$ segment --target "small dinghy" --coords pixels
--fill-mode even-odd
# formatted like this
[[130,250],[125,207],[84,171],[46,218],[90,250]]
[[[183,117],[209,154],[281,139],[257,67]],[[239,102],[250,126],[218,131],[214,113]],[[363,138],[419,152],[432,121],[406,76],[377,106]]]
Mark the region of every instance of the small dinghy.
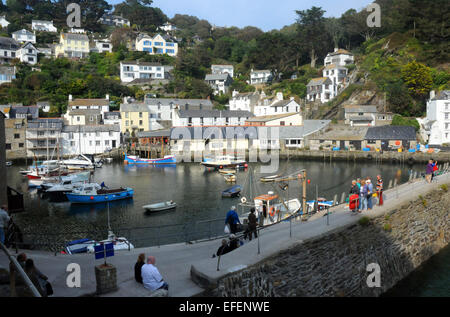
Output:
[[234,169],[219,169],[219,173],[223,175],[234,174],[236,173],[236,170]]
[[237,197],[240,195],[242,188],[242,186],[240,185],[236,185],[230,188],[229,188],[222,192],[222,197],[228,198],[232,198]]
[[225,176],[224,174],[225,181],[231,183],[237,182],[236,181],[236,175],[234,174],[226,174]]
[[175,202],[171,201],[166,201],[168,202],[164,202],[147,205],[143,206],[144,209],[149,212],[154,212],[168,210],[175,209],[177,205]]
[[275,181],[276,179],[282,177],[279,175],[272,175],[274,176],[269,176],[260,178],[260,181],[264,183],[271,183]]

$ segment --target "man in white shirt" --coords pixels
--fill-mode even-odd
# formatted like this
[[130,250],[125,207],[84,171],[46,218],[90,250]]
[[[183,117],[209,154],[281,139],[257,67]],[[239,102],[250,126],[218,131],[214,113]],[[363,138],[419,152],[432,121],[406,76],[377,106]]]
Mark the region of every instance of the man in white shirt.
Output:
[[163,278],[158,270],[155,265],[156,260],[154,256],[149,256],[147,260],[147,264],[143,265],[141,271],[142,278],[144,287],[151,291],[155,291],[159,289],[163,289],[168,290],[168,285],[163,279]]

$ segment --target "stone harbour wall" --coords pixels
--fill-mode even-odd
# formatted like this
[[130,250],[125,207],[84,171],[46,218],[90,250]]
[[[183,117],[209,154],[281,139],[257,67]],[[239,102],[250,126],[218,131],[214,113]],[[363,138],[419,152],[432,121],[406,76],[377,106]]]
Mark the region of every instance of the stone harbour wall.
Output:
[[[412,200],[400,208],[391,210],[382,216],[360,220],[355,224],[349,225],[315,238],[300,242],[290,249],[284,250],[252,267],[228,275],[219,281],[216,288],[207,292],[208,296],[238,297],[243,296],[279,296],[283,297],[300,296],[322,296],[326,297],[337,296],[378,296],[387,291],[447,245],[450,240],[450,191],[439,189],[423,197],[412,194]],[[373,271],[367,271],[367,264],[377,263],[381,269],[381,288],[368,288],[367,279]]]

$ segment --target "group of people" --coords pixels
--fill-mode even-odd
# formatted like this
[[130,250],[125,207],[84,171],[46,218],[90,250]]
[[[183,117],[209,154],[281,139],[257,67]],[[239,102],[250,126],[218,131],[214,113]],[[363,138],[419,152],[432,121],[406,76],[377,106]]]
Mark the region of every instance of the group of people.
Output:
[[[236,207],[233,205],[226,215],[225,224],[229,229],[229,233],[236,234],[241,229],[242,225],[240,221],[238,213],[236,211]],[[257,239],[257,217],[255,213],[256,212],[255,208],[251,208],[250,212],[248,216],[248,224],[245,230],[244,237],[249,239],[251,241],[253,236]]]
[[164,280],[162,276],[156,266],[156,260],[154,256],[148,256],[146,260],[146,256],[143,253],[138,256],[138,258],[134,268],[135,274],[135,279],[138,283],[143,284],[144,288],[145,288],[151,291],[164,290],[168,291],[169,286]]
[[365,210],[369,210],[373,209],[373,196],[376,192],[378,198],[378,202],[379,206],[383,206],[383,181],[381,175],[378,175],[376,184],[374,185],[369,177],[362,179],[358,178],[357,180],[352,180],[352,186],[350,190],[349,206],[351,211],[360,213]]
[[435,176],[435,174],[438,170],[437,161],[432,159],[431,158],[428,162],[426,169],[426,175],[425,177],[427,182],[430,183],[432,182]]
[[[29,278],[38,291],[43,297],[47,297],[53,295],[53,290],[52,286],[48,280],[48,277],[35,267],[33,259],[27,258],[27,255],[24,253],[20,253],[22,254],[17,255],[17,261]],[[15,274],[18,278],[18,274],[16,271],[15,267],[11,262],[10,267],[10,272]]]

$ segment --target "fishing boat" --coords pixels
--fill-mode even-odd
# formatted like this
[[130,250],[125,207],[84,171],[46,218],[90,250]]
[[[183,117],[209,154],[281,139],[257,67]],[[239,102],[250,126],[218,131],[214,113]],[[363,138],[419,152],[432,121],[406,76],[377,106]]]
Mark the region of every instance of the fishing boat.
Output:
[[95,251],[95,246],[99,245],[108,244],[112,243],[113,245],[114,251],[129,250],[134,249],[134,245],[130,242],[124,237],[116,237],[116,236],[110,229],[108,232],[108,238],[105,240],[101,240],[103,241],[96,242],[87,246],[87,252],[90,253],[94,253]]
[[231,156],[220,156],[213,158],[205,157],[202,163],[200,164],[208,168],[221,169],[227,168],[231,168],[246,167],[247,165],[246,161],[244,159],[236,158],[235,158]]
[[65,252],[68,254],[73,255],[71,254],[86,253],[87,251],[89,246],[94,245],[95,245],[96,241],[88,238],[83,239],[75,240],[74,240],[67,243],[65,247]]
[[[46,191],[55,186],[62,185],[69,185],[75,183],[85,182],[88,181],[91,174],[92,173],[88,171],[88,172],[77,173],[66,175],[59,177],[54,177],[48,181],[44,181],[41,186],[42,189]],[[46,180],[46,178],[43,179]]]
[[232,198],[237,197],[240,195],[242,188],[242,186],[240,185],[236,185],[232,187],[227,189],[222,192],[222,197],[228,198]]
[[80,188],[74,189],[71,193],[67,193],[66,195],[69,201],[72,203],[86,204],[99,203],[132,198],[134,194],[134,190],[132,188],[128,188],[108,189],[98,184],[83,184]]
[[177,205],[175,202],[171,201],[166,201],[168,202],[163,202],[147,205],[143,206],[142,208],[149,212],[153,212],[162,211],[168,210],[175,209]]
[[149,165],[156,164],[176,164],[176,157],[173,155],[164,156],[164,158],[150,159],[141,158],[138,156],[128,156],[126,153],[125,156],[124,162],[127,164],[151,164]]

